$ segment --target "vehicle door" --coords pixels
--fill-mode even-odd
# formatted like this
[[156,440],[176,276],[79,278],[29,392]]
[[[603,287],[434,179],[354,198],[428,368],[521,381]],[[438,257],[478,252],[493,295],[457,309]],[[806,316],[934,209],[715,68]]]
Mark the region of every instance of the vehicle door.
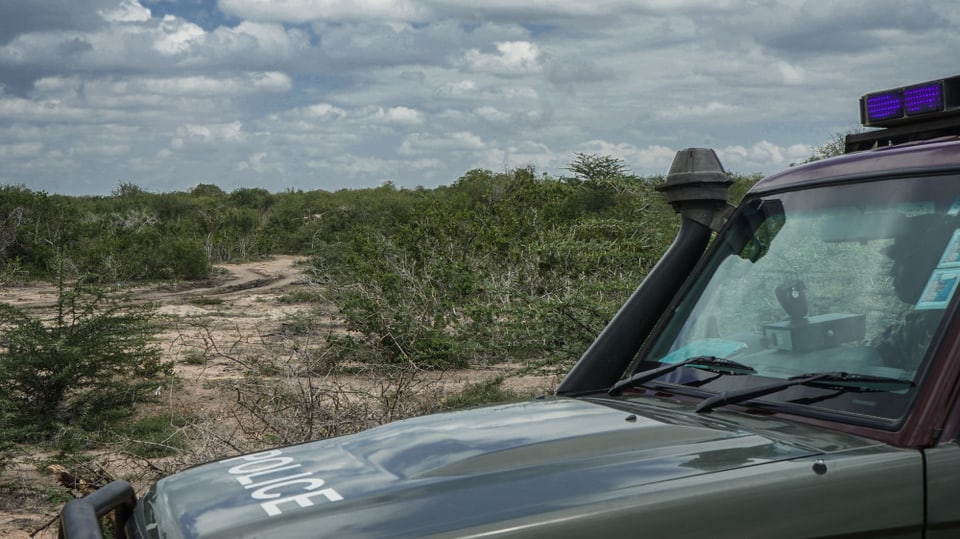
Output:
[[960,442],[953,440],[925,451],[926,455],[927,539],[944,538],[953,538],[960,535]]

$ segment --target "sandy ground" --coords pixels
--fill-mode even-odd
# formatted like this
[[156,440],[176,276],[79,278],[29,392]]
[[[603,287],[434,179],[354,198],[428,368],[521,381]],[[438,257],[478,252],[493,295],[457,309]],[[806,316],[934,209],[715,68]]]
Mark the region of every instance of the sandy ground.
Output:
[[[191,288],[147,287],[131,290],[137,300],[157,304],[160,312],[168,318],[165,331],[157,338],[167,358],[174,361],[179,380],[174,386],[156,388],[166,406],[188,409],[199,416],[220,414],[234,397],[216,382],[238,378],[244,369],[237,359],[266,340],[283,338],[286,324],[299,312],[309,309],[316,317],[317,303],[301,303],[278,300],[296,291],[317,291],[316,286],[306,280],[296,257],[278,256],[270,260],[219,267],[215,280]],[[0,480],[0,503],[0,538],[56,537],[56,516],[62,504],[63,489],[56,488],[56,473],[37,463],[49,456],[27,454],[17,459]],[[30,286],[0,289],[0,302],[39,312],[54,306],[55,290],[52,286]],[[547,390],[558,382],[555,375],[513,377],[508,382],[513,388]],[[460,385],[491,375],[491,371],[464,371],[444,374],[444,384]],[[342,331],[334,314],[320,311],[321,323],[327,324],[331,331]]]

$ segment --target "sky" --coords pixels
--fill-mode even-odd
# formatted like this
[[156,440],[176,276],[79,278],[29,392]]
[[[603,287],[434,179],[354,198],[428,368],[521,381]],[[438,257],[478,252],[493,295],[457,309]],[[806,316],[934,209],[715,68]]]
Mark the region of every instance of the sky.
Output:
[[108,195],[124,183],[152,192],[188,191],[198,184],[214,184],[229,192],[240,187],[261,187],[270,191],[366,188],[389,182],[404,188],[445,186],[476,167],[497,172],[532,166],[539,172],[560,176],[579,153],[613,156],[641,177],[666,173],[677,149],[714,147],[728,172],[769,174],[809,157],[816,146],[858,127],[858,97],[871,91],[960,74],[960,13],[952,0],[475,0],[0,0],[0,183],[67,195]]

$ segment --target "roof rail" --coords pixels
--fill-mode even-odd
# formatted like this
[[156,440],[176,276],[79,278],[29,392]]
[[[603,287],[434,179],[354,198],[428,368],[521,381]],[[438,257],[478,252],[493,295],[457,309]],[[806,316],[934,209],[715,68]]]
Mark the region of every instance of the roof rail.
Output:
[[879,147],[889,146],[949,136],[960,136],[960,115],[951,115],[920,122],[861,133],[846,135],[844,152],[849,153],[867,150]]

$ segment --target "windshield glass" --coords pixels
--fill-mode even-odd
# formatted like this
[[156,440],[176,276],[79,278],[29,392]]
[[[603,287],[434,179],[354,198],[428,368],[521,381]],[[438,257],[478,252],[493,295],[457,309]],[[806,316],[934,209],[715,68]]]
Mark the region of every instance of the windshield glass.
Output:
[[680,384],[710,393],[735,392],[784,380],[819,373],[847,373],[859,375],[836,384],[799,383],[756,398],[755,403],[768,406],[799,405],[817,410],[892,420],[902,417],[911,399],[928,351],[960,278],[960,182],[954,177],[904,179],[808,189],[747,200],[713,248],[706,268],[673,315],[643,351],[635,370],[641,371],[702,357],[730,359],[743,366],[736,372],[698,368],[695,361],[656,379],[656,383]]

